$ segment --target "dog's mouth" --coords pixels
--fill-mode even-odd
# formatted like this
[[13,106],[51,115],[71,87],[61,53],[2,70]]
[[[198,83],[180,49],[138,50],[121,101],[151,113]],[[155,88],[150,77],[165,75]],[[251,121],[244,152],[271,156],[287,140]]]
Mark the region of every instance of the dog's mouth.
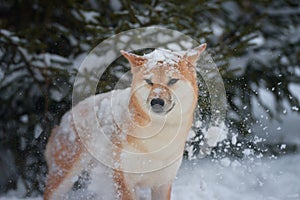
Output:
[[151,112],[152,111],[157,114],[166,114],[168,113],[174,108],[175,104],[174,102],[168,109],[167,107],[164,100],[159,98],[154,98],[156,99],[152,99],[150,103],[151,108]]
[[155,113],[160,114],[164,113],[164,107],[159,105],[153,105],[152,107],[151,105],[151,110]]

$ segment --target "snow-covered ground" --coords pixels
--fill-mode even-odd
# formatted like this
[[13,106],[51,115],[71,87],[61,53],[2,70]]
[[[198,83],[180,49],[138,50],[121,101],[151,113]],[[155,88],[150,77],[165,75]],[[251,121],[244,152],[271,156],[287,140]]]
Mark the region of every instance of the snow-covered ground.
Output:
[[173,187],[174,199],[178,200],[182,199],[197,200],[253,200],[285,200],[300,199],[300,155],[294,155],[273,159],[265,158],[259,161],[248,160],[242,163],[237,161],[231,161],[227,158],[217,163],[214,163],[208,160],[199,161],[194,165],[191,163],[184,163],[180,171]]
[[[177,178],[173,186],[172,199],[179,200],[241,200],[299,200],[300,198],[300,154],[296,155],[292,155],[276,158],[264,158],[260,160],[256,160],[248,159],[242,162],[226,158],[220,161],[212,161],[208,159],[204,159],[197,161],[184,162],[180,170]],[[11,192],[4,196],[0,197],[0,200],[15,200],[20,199],[20,192]],[[30,198],[30,200],[40,200],[43,198]]]

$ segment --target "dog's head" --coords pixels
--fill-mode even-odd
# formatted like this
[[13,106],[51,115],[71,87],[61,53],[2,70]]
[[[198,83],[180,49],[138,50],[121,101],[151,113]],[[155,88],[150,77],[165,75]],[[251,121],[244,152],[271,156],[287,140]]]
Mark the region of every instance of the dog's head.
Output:
[[132,87],[132,95],[136,97],[136,100],[144,111],[149,111],[155,115],[165,115],[176,110],[178,110],[182,115],[185,111],[190,111],[190,109],[194,109],[197,101],[198,88],[196,82],[196,71],[195,67],[200,55],[206,48],[206,44],[203,44],[191,50],[176,52],[164,49],[157,49],[150,53],[143,56],[141,56],[123,51],[121,51],[122,55],[127,58],[130,63],[133,76]]

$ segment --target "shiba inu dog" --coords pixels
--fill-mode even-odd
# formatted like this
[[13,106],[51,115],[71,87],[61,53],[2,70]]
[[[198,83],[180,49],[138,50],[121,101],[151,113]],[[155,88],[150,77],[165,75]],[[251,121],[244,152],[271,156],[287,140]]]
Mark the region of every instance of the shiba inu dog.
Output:
[[129,61],[133,75],[131,87],[123,90],[114,90],[110,92],[90,97],[79,103],[63,116],[60,125],[53,129],[47,145],[45,155],[49,170],[44,196],[44,200],[65,199],[83,170],[90,172],[90,177],[97,183],[90,189],[96,193],[93,199],[111,199],[134,200],[142,198],[142,191],[146,189],[153,200],[166,200],[171,198],[171,186],[181,163],[185,144],[193,119],[193,115],[197,102],[198,90],[196,80],[196,64],[200,54],[206,49],[206,43],[195,48],[185,51],[176,52],[164,49],[157,49],[150,53],[142,56],[123,51],[120,53]]

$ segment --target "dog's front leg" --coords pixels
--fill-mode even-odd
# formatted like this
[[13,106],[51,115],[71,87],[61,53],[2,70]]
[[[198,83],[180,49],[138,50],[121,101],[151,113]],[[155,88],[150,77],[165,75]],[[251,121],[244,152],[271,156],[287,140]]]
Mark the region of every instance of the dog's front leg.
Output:
[[123,200],[136,200],[134,189],[134,185],[129,184],[131,183],[126,182],[124,172],[116,170],[114,170],[114,179],[117,192],[118,199]]
[[151,192],[152,200],[170,200],[171,198],[171,193],[172,183],[166,183],[168,184],[158,185],[160,186],[155,186],[151,188]]

